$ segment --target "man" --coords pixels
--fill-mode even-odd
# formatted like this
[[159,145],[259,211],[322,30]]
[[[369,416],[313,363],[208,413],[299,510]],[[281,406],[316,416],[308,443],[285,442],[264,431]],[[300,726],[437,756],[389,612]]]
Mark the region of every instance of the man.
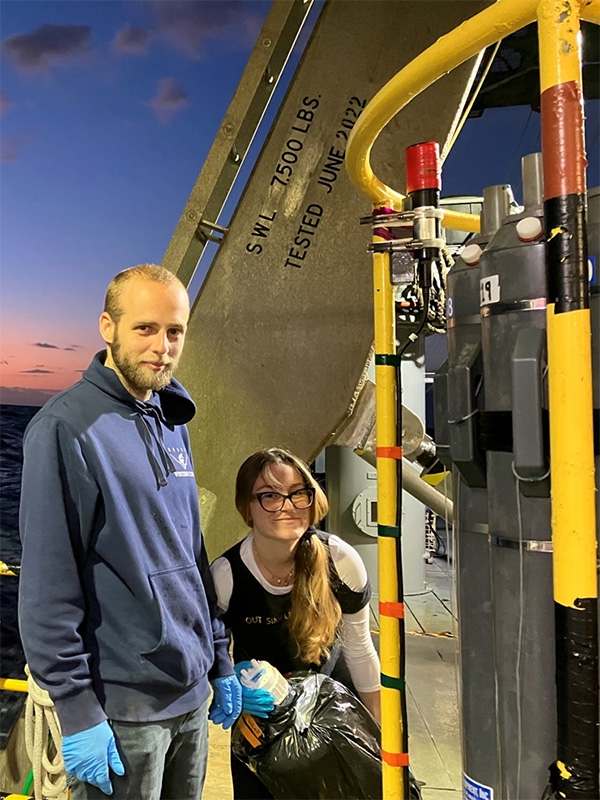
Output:
[[225,629],[217,617],[216,598],[201,535],[197,494],[186,423],[193,418],[196,408],[182,385],[172,378],[183,347],[190,308],[185,288],[172,273],[150,264],[121,271],[109,285],[99,327],[107,349],[97,354],[80,382],[50,400],[31,422],[25,433],[20,525],[23,546],[19,610],[22,639],[32,676],[51,695],[61,723],[63,755],[75,799],[100,798],[116,789],[116,797],[148,800],[201,798],[207,755],[207,706],[212,682],[214,696],[209,718],[228,729],[241,711],[241,690],[228,655]]

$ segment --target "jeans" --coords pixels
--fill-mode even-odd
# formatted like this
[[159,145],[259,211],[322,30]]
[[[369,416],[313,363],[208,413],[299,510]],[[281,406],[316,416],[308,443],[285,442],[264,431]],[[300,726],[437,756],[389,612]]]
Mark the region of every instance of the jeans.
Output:
[[[114,791],[113,800],[201,800],[205,776],[208,752],[208,701],[196,711],[171,719],[148,723],[112,722],[118,749],[125,768],[125,775],[120,777],[110,770],[110,777]],[[72,789],[71,800],[106,800],[106,795],[98,788],[68,775],[68,786]]]

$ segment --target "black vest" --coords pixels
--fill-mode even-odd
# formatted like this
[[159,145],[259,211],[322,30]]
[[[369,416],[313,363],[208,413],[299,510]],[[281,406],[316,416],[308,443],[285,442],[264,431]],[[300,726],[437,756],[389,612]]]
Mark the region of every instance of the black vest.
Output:
[[[324,664],[308,664],[300,660],[296,654],[296,646],[290,635],[286,622],[291,608],[291,592],[283,595],[272,595],[264,588],[243,563],[240,555],[241,541],[222,555],[230,562],[233,578],[233,589],[227,612],[223,616],[225,624],[233,636],[233,653],[235,662],[254,659],[268,661],[284,675],[294,671],[310,669],[316,671],[323,669]],[[343,583],[329,554],[330,577],[332,590],[344,614],[356,613],[368,604],[371,594],[369,581],[362,591],[356,592]],[[325,545],[329,553],[329,534],[319,531],[314,532]]]

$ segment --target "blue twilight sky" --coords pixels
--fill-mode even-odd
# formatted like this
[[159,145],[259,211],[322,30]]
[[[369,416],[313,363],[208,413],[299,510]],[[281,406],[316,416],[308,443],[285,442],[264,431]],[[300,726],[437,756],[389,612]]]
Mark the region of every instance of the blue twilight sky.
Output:
[[[0,82],[1,142],[0,239],[0,402],[40,404],[52,393],[73,384],[101,344],[96,325],[106,285],[118,270],[142,262],[160,262],[272,2],[265,0],[0,0],[1,77]],[[539,149],[539,116],[526,108],[487,110],[481,119],[468,121],[443,169],[444,194],[480,194],[484,186],[509,181],[520,200],[520,156]],[[587,134],[590,163],[588,186],[600,184],[598,161],[598,103],[589,104]]]

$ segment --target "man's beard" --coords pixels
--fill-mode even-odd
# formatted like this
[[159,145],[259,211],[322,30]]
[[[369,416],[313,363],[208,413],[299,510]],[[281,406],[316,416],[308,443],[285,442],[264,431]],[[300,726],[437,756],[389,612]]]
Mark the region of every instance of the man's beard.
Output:
[[116,336],[110,347],[113,361],[117,369],[128,384],[139,393],[150,391],[159,391],[168,385],[178,364],[178,360],[173,360],[159,373],[154,374],[146,367],[131,360],[123,350],[123,346]]

